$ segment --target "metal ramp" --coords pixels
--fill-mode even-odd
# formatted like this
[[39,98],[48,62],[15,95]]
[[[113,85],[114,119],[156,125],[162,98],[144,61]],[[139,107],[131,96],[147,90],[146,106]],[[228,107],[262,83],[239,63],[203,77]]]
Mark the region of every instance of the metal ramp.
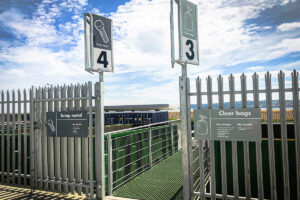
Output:
[[181,151],[179,151],[171,156],[154,166],[149,170],[138,176],[127,183],[123,185],[116,189],[113,193],[114,196],[134,199],[149,200],[157,200],[182,199],[182,191],[183,181],[181,159]]

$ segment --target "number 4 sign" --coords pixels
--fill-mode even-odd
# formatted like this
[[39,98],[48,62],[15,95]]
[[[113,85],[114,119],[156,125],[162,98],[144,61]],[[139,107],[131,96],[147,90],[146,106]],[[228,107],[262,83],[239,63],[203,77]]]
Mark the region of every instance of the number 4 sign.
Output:
[[84,18],[85,36],[85,53],[86,51],[85,67],[86,71],[93,72],[113,72],[114,68],[113,61],[113,55],[112,24],[112,20],[104,17],[89,13],[86,13]]

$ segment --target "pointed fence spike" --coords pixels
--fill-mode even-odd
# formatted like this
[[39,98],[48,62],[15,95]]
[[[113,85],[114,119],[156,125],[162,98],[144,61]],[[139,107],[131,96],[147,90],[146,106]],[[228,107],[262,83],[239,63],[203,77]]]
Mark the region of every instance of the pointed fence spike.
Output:
[[259,75],[255,72],[253,76],[255,79],[258,79]]

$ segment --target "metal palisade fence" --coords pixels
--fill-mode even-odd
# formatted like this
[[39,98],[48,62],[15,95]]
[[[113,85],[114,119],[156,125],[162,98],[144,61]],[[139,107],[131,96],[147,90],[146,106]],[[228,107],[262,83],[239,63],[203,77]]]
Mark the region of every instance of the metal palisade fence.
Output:
[[[92,83],[91,82],[81,85],[59,86],[55,87],[31,88],[28,93],[26,90],[22,91],[1,92],[1,173],[1,184],[11,184],[17,186],[31,186],[32,189],[43,189],[66,193],[75,191],[79,194],[85,193],[88,197],[93,197],[96,186],[94,179],[93,162],[93,143],[96,139],[92,122],[93,96]],[[46,117],[46,112],[63,111],[71,111],[74,110],[87,110],[89,120],[88,137],[81,138],[65,137],[48,137],[46,132],[47,128]]]
[[[99,108],[99,84],[97,83],[93,86],[91,82],[80,85],[76,85],[32,88],[28,90],[1,91],[0,97],[0,180],[2,184],[66,193],[75,193],[91,198],[101,198],[107,194],[111,195],[114,190],[174,153],[178,151],[178,135],[177,128],[178,120],[169,121],[106,133],[102,138],[98,135],[101,124],[99,118],[101,112]],[[57,112],[76,112],[83,111],[87,113],[88,125],[86,129],[87,137],[62,137],[50,136],[47,130],[48,125],[47,114]],[[105,145],[101,146],[101,139]]]
[[[209,76],[206,80],[206,91],[202,91],[201,80],[198,76],[196,80],[196,92],[189,92],[189,80],[187,77],[187,96],[197,96],[197,109],[204,109],[202,102],[204,98],[207,98],[208,109],[213,109],[213,99],[217,100],[219,109],[224,109],[224,97],[229,95],[230,104],[229,108],[236,108],[236,98],[239,94],[242,102],[242,108],[248,108],[249,95],[255,104],[251,107],[260,108],[260,99],[266,101],[267,109],[267,122],[262,124],[262,141],[258,142],[236,141],[225,141],[203,140],[197,141],[190,137],[188,144],[192,144],[192,149],[189,147],[182,150],[192,155],[188,161],[190,169],[188,175],[183,176],[190,181],[185,181],[184,190],[189,192],[194,198],[207,199],[270,199],[274,200],[279,199],[300,199],[300,149],[299,104],[299,77],[298,73],[295,69],[287,79],[281,70],[276,80],[272,81],[271,73],[267,72],[264,77],[264,84],[260,84],[258,74],[254,73],[252,77],[252,89],[247,89],[247,78],[244,73],[240,77],[241,90],[235,90],[235,78],[232,74],[228,77],[229,85],[229,90],[224,91],[223,86],[223,77],[219,76],[217,79],[218,91],[212,91],[212,78]],[[272,109],[272,100],[274,95],[278,95],[279,99],[280,118],[280,122],[273,122]],[[286,98],[289,94],[293,101],[293,121],[287,123],[286,116]],[[286,87],[287,80],[291,83],[291,87]],[[275,84],[279,87],[272,88]]]

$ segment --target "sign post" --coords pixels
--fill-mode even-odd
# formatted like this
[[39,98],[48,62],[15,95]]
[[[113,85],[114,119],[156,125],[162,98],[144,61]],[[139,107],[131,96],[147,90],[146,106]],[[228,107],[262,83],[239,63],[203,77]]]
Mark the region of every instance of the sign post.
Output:
[[96,156],[95,154],[96,164],[96,199],[104,199],[105,195],[105,170],[104,147],[104,72],[114,72],[113,51],[113,47],[112,20],[107,18],[90,13],[86,13],[84,16],[85,42],[85,70],[91,73],[94,72],[99,72],[99,83],[95,87],[95,94],[96,116],[95,118],[96,122],[96,133],[95,148]]
[[193,171],[191,163],[193,159],[192,156],[192,142],[191,127],[190,104],[190,83],[189,79],[187,75],[187,64],[199,65],[198,37],[197,14],[197,5],[192,3],[187,0],[175,0],[178,6],[178,10],[179,50],[179,58],[175,58],[174,31],[173,0],[171,0],[170,18],[171,36],[171,59],[172,67],[174,67],[175,63],[181,65],[182,70],[182,74],[179,78],[180,106],[181,132],[182,158],[183,182],[183,192],[184,200],[188,200],[191,199],[193,192]]

